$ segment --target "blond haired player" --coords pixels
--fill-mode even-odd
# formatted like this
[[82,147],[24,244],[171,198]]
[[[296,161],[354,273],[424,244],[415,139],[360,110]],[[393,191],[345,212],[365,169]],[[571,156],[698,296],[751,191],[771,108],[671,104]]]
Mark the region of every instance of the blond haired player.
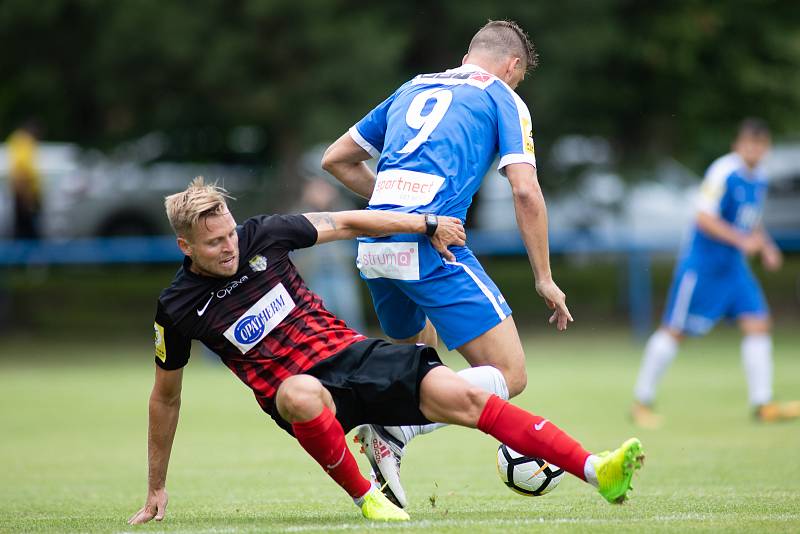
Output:
[[[149,402],[148,489],[145,505],[128,520],[133,525],[163,519],[167,505],[166,474],[180,409],[183,368],[189,361],[192,338],[214,351],[236,376],[250,388],[263,411],[289,432],[339,486],[350,496],[366,518],[378,520],[408,520],[408,514],[390,502],[374,484],[362,476],[345,440],[345,432],[361,424],[427,424],[433,421],[477,428],[525,454],[543,458],[597,487],[601,495],[611,503],[625,500],[632,476],[643,460],[641,445],[634,437],[613,453],[593,455],[547,419],[529,413],[469,383],[442,364],[434,348],[366,338],[325,309],[321,299],[307,287],[289,258],[290,250],[357,236],[425,232],[425,221],[421,215],[384,212],[353,211],[253,217],[237,225],[220,190],[197,179],[184,191],[166,198],[167,212],[185,259],[171,285],[159,296],[155,321],[155,380]],[[457,219],[441,216],[431,242],[438,249],[463,244],[464,230]]]

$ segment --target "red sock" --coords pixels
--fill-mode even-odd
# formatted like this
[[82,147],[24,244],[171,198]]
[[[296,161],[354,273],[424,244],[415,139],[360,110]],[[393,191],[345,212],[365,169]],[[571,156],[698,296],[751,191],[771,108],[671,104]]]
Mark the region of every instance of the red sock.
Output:
[[324,406],[322,413],[315,418],[307,422],[293,423],[292,428],[295,436],[303,448],[325,469],[326,473],[352,497],[357,498],[364,496],[371,487],[371,483],[361,475],[356,461],[347,446],[343,428],[330,410]]
[[590,454],[575,440],[547,419],[532,414],[501,399],[493,394],[487,402],[477,424],[478,429],[494,437],[522,455],[541,458],[562,468],[585,481],[584,466],[587,458]]

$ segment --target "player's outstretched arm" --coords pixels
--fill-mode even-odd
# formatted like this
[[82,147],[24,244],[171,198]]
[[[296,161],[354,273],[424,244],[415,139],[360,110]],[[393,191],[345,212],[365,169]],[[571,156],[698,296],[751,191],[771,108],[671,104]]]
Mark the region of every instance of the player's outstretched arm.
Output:
[[535,167],[525,163],[508,164],[504,169],[512,188],[517,222],[527,252],[534,276],[537,293],[543,297],[548,307],[555,311],[548,321],[555,324],[559,330],[564,330],[573,319],[565,303],[565,296],[552,279],[549,257],[548,226],[546,206],[538,181]]
[[156,376],[149,403],[148,462],[149,469],[148,480],[148,491],[145,505],[128,519],[128,524],[133,525],[145,523],[153,519],[160,521],[164,518],[168,501],[168,496],[165,485],[168,464],[179,415],[182,378],[182,369],[174,370],[166,370],[156,367]]
[[321,162],[322,168],[331,174],[350,190],[363,197],[369,199],[372,195],[376,179],[374,173],[364,162],[372,157],[355,142],[348,132],[346,133],[326,149]]
[[[308,213],[303,215],[316,227],[318,234],[317,244],[338,240],[352,239],[359,236],[367,236],[374,237],[397,234],[426,232],[425,216],[420,214],[410,214],[387,211],[371,210],[352,210],[352,211]],[[437,228],[431,239],[432,244],[447,260],[454,261],[454,257],[447,247],[464,245],[466,237],[462,222],[457,218],[439,215]]]

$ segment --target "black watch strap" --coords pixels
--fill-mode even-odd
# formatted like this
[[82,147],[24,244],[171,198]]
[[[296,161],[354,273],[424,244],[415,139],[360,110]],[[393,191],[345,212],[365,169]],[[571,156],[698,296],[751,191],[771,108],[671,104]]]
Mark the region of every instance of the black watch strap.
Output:
[[425,214],[425,219],[426,229],[425,234],[429,237],[433,237],[437,229],[438,225],[438,219],[436,215],[431,213],[427,213],[429,214]]

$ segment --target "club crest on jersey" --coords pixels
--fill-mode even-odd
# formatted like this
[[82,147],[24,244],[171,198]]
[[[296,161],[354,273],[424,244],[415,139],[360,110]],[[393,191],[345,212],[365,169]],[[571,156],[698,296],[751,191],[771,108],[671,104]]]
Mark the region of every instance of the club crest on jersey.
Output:
[[267,266],[267,260],[264,256],[260,255],[256,255],[249,260],[249,264],[251,269],[256,272],[260,272],[265,270]]
[[521,121],[522,128],[525,136],[524,143],[524,151],[529,154],[534,155],[535,153],[532,128],[531,121],[526,118],[522,118]]
[[279,283],[247,310],[224,332],[224,336],[244,354],[254,346],[261,341],[285,319],[296,306],[291,296],[282,283]]
[[154,338],[155,354],[162,362],[166,362],[166,348],[164,336],[164,330],[162,326],[156,322],[154,325]]

